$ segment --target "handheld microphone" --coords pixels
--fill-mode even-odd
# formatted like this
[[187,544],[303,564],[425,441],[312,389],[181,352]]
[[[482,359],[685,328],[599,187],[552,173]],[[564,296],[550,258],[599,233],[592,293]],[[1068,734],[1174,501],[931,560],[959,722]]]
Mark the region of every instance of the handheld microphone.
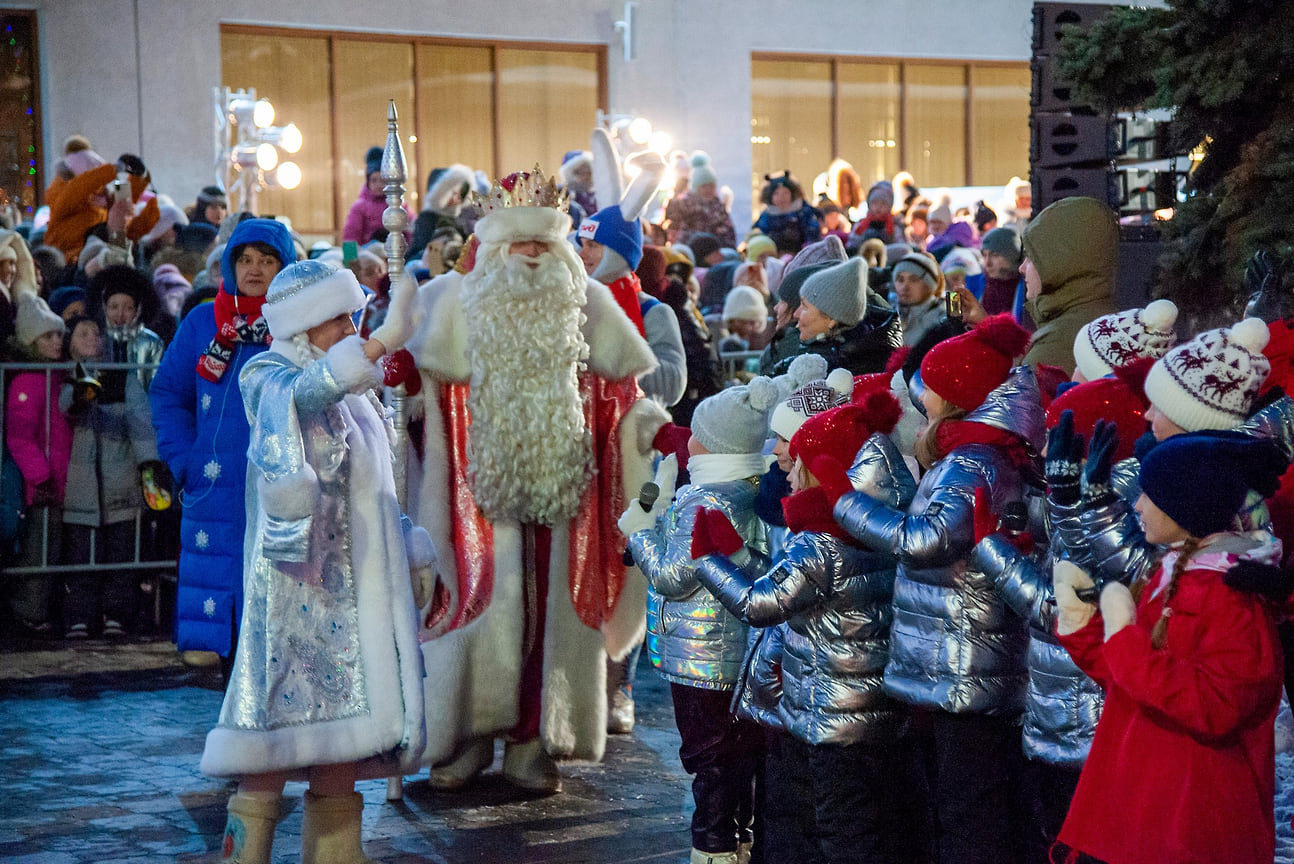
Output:
[[[650,512],[660,495],[660,486],[653,481],[647,481],[641,486],[638,499],[639,504],[645,512]],[[622,563],[626,566],[633,566],[635,562],[630,549],[626,548],[622,557]]]

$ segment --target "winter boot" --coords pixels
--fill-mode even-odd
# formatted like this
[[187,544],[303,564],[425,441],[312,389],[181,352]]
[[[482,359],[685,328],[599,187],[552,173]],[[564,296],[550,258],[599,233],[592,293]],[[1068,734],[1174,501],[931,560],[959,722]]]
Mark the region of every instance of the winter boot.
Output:
[[318,796],[307,790],[305,798],[302,832],[302,864],[374,864],[364,854],[361,844],[363,798],[359,793],[337,796]]
[[753,842],[740,842],[737,852],[737,860],[738,864],[750,864],[753,846]]
[[503,770],[505,778],[513,785],[526,791],[543,794],[554,794],[560,792],[562,787],[561,778],[555,761],[545,752],[541,739],[537,737],[523,743],[505,743]]
[[607,731],[611,734],[628,734],[632,732],[635,721],[635,703],[630,691],[623,687],[617,687],[610,695],[608,703],[608,720]]
[[431,787],[441,791],[456,791],[467,785],[493,763],[494,745],[493,739],[486,737],[471,740],[457,757],[448,763],[432,767],[429,780]]
[[230,797],[227,808],[227,820],[222,843],[220,864],[269,864],[273,837],[280,809],[279,801],[239,794]]
[[738,864],[739,859],[737,851],[725,852],[705,852],[692,847],[688,864]]

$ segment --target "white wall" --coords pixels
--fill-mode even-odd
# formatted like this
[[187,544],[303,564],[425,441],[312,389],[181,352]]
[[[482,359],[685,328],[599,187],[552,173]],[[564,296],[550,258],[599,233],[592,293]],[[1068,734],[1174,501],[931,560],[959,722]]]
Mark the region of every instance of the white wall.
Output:
[[638,60],[625,62],[614,22],[623,16],[623,0],[365,0],[37,0],[40,52],[46,167],[58,159],[63,139],[73,131],[87,134],[107,159],[127,151],[139,153],[149,165],[158,188],[185,203],[212,180],[212,88],[221,82],[219,24],[233,23],[426,35],[608,44],[608,89],[612,111],[641,113],[673,135],[678,147],[708,150],[722,182],[736,190],[733,213],[750,213],[750,52],[763,51],[894,57],[1027,60],[1030,54],[1032,0],[797,0],[641,0],[638,7]]

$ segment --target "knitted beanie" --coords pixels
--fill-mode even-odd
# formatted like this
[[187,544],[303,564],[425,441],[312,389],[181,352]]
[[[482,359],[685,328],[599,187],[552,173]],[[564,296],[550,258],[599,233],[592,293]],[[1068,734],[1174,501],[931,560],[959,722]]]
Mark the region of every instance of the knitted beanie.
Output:
[[303,260],[290,264],[274,276],[267,291],[262,313],[274,339],[283,341],[343,314],[350,314],[363,307],[366,297],[351,269],[318,260]]
[[1176,342],[1175,324],[1178,312],[1177,307],[1169,300],[1161,299],[1153,302],[1143,309],[1133,309],[1098,317],[1081,328],[1075,338],[1073,353],[1077,368],[1090,381],[1111,374],[1114,369],[1141,357],[1156,359],[1163,356]]
[[1005,258],[1014,266],[1018,267],[1023,259],[1023,248],[1020,236],[1015,230],[1005,227],[993,229],[985,234],[981,240],[981,249],[986,252],[992,252]]
[[797,389],[786,399],[777,403],[770,416],[769,431],[789,442],[806,420],[813,416],[848,403],[852,394],[853,380],[848,369],[837,368],[827,378],[811,381]]
[[158,195],[159,217],[155,224],[141,239],[144,244],[151,244],[172,228],[179,229],[188,225],[189,221],[184,211],[176,205],[167,195]]
[[717,184],[717,176],[711,164],[710,156],[702,151],[697,151],[690,159],[691,168],[690,181],[690,187],[693,191],[706,184]]
[[1278,385],[1289,395],[1292,389],[1291,379],[1294,374],[1294,320],[1286,319],[1279,319],[1268,324],[1269,340],[1263,351],[1264,356],[1268,359],[1272,368],[1262,388],[1263,393]]
[[862,259],[855,258],[825,269],[809,277],[800,289],[801,300],[808,302],[839,324],[849,327],[856,325],[865,316],[867,304],[866,292],[868,272]]
[[961,335],[941,341],[931,348],[922,359],[920,368],[923,385],[950,403],[968,412],[978,408],[991,391],[1004,383],[1016,357],[1022,354],[1030,335],[1018,325],[1009,313],[1002,313],[985,319],[973,329]]
[[940,269],[945,274],[961,272],[968,276],[980,275],[983,271],[982,266],[976,254],[969,249],[962,247],[951,248],[940,263]]
[[[731,289],[726,296],[723,304],[722,317],[723,321],[738,320],[745,320],[758,322],[762,325],[766,325],[768,316],[767,307],[761,294],[754,288],[744,285],[739,285]],[[759,332],[763,332],[763,326]]]
[[793,310],[800,305],[802,287],[811,276],[835,266],[836,262],[829,261],[800,267],[789,273],[785,274],[777,290],[778,299],[787,304]]
[[37,338],[49,332],[65,333],[65,325],[61,317],[52,311],[44,299],[32,294],[22,294],[18,301],[15,320],[15,334],[17,343],[22,346],[31,346]]
[[766,434],[768,413],[777,401],[778,391],[772,379],[761,376],[751,380],[749,384],[727,388],[701,401],[694,411],[691,427],[692,434],[709,452],[721,454],[752,454],[762,452]]
[[694,256],[694,264],[699,267],[706,267],[710,265],[705,261],[708,256],[720,250],[721,246],[718,240],[713,234],[698,232],[691,235],[687,244]]
[[[1072,386],[1051,402],[1046,411],[1046,424],[1048,429],[1053,428],[1065,410],[1073,412],[1074,431],[1089,439],[1098,420],[1102,419],[1115,424],[1118,431],[1118,446],[1114,455],[1116,462],[1133,456],[1136,442],[1148,430],[1144,414],[1148,407],[1144,394],[1132,379],[1121,374],[1113,377],[1104,377]],[[1131,366],[1120,370],[1139,367],[1142,380],[1152,361],[1145,357]]]
[[372,146],[366,151],[365,160],[366,178],[372,174],[380,172],[383,153],[383,148],[378,146]]
[[1161,510],[1194,537],[1199,538],[1230,529],[1251,488],[1266,498],[1278,491],[1280,478],[1288,466],[1288,460],[1272,440],[1253,437],[1242,432],[1213,430],[1174,435],[1154,446],[1140,464],[1140,490]]
[[786,400],[794,391],[812,381],[828,377],[828,364],[826,359],[820,355],[812,353],[797,355],[788,366],[785,373],[773,377],[773,381],[778,390],[778,402]]
[[771,238],[763,234],[753,234],[746,242],[746,247],[745,254],[747,262],[757,262],[762,254],[776,254],[776,244]]
[[950,226],[953,220],[951,205],[951,197],[946,194],[941,195],[937,204],[928,210],[927,221],[942,221]]
[[806,419],[790,440],[789,455],[794,459],[798,459],[808,468],[817,457],[830,456],[844,467],[851,466],[863,444],[876,432],[887,434],[892,431],[901,414],[901,408],[896,398],[889,391],[874,391],[860,404],[848,404],[819,413]]
[[1156,361],[1147,377],[1145,388],[1149,402],[1175,424],[1188,432],[1229,429],[1245,421],[1253,403],[1270,371],[1270,363],[1262,352],[1269,339],[1268,327],[1261,319],[1247,318],[1232,327],[1201,332],[1191,341],[1173,348]]
[[939,286],[939,265],[930,256],[917,252],[913,252],[902,257],[893,265],[892,272],[896,275],[901,272],[907,272],[922,278],[930,287],[932,291],[937,291]]

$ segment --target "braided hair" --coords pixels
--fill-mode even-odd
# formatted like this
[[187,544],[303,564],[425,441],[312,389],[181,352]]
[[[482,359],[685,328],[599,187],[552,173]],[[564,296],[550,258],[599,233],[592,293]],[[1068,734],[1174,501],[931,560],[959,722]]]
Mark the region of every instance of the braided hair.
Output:
[[[1153,648],[1157,650],[1165,648],[1168,624],[1172,614],[1171,604],[1179,585],[1180,576],[1186,569],[1190,559],[1200,546],[1200,539],[1189,535],[1183,542],[1173,566],[1164,595],[1162,613],[1151,630],[1151,643]],[[1151,579],[1151,574],[1147,574],[1136,581],[1131,589],[1134,598],[1138,603]]]

